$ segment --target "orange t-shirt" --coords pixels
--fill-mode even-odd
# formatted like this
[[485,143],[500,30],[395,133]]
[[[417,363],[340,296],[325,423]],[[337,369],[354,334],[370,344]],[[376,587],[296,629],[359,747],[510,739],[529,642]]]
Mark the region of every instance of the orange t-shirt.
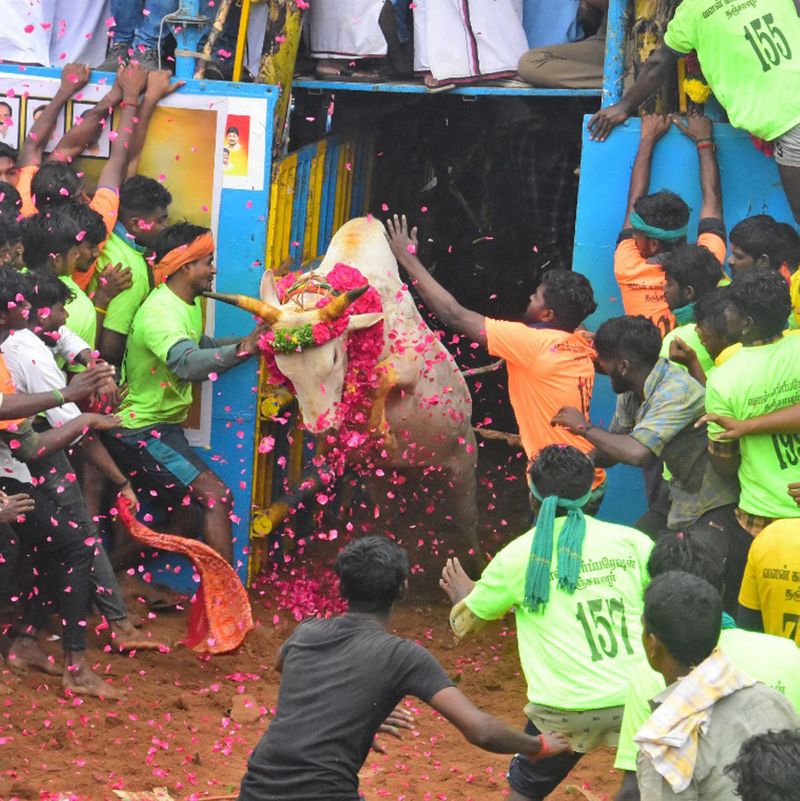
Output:
[[[530,327],[523,323],[485,318],[489,354],[506,359],[509,380],[509,394],[526,454],[530,459],[548,444],[570,444],[584,453],[590,453],[594,448],[587,440],[561,427],[553,427],[550,422],[557,412],[564,406],[579,408],[588,418],[595,375],[594,351],[584,338],[577,334],[556,329]],[[596,467],[593,488],[598,486],[605,478],[605,471]]]
[[[642,315],[650,319],[660,331],[662,338],[675,327],[675,320],[664,298],[665,276],[658,262],[643,258],[632,236],[628,236],[619,241],[614,256],[614,274],[619,286],[624,310],[626,315]],[[722,264],[725,260],[727,249],[726,240],[716,232],[710,231],[699,234],[697,244],[705,247],[713,253]]]
[[[119,192],[113,188],[101,186],[96,191],[88,206],[102,215],[107,233],[110,234],[116,224],[119,208]],[[39,170],[39,165],[30,165],[20,168],[17,189],[20,194],[22,202],[22,216],[29,217],[37,213],[37,209],[34,203],[31,191],[31,185],[33,178]]]
[[[0,354],[0,401],[7,395],[14,394],[16,390],[12,377],[7,367],[2,354]],[[25,421],[24,417],[19,419],[0,419],[0,429],[5,430],[13,426],[17,426]],[[0,402],[0,418],[2,418],[2,403]]]

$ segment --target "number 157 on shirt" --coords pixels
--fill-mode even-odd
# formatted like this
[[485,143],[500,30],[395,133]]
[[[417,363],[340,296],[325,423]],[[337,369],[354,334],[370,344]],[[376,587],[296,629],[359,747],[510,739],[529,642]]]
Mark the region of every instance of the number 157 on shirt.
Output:
[[581,625],[594,662],[616,657],[620,651],[620,644],[630,656],[635,652],[631,645],[623,600],[619,598],[611,599],[594,599],[577,603],[578,609],[576,616]]

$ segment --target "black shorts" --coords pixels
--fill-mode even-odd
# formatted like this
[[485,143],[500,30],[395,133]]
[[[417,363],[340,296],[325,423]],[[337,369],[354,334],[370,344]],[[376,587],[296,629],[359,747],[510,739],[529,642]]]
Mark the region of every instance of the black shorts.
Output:
[[[571,770],[578,762],[584,754],[564,752],[555,756],[544,758],[535,762],[520,754],[515,755],[510,762],[507,778],[512,789],[521,795],[534,801],[540,801],[552,792],[567,776]],[[538,728],[531,722],[527,721],[524,733],[534,736],[541,734]]]
[[210,470],[203,460],[197,455],[188,442],[181,426],[173,424],[161,424],[137,430],[115,429],[103,434],[103,442],[120,468],[138,488],[155,491],[158,497],[165,500],[184,496],[187,489],[200,474]]

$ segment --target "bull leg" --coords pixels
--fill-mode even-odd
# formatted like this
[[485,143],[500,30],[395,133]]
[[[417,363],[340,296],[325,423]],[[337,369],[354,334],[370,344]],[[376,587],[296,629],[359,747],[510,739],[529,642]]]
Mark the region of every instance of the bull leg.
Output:
[[478,517],[476,467],[474,440],[471,454],[466,449],[454,455],[448,464],[444,465],[444,473],[448,483],[449,510],[462,538],[461,548],[471,551],[470,557],[463,561],[468,565],[473,565],[480,570],[485,566],[485,562],[478,536]]

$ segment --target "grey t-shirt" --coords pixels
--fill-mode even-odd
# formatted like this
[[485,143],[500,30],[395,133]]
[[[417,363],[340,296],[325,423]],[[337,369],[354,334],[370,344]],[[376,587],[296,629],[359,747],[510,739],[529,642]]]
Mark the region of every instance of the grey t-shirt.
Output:
[[404,695],[413,695],[426,703],[439,691],[453,684],[437,661],[427,650],[411,641],[391,635],[373,621],[346,615],[330,619],[313,619],[302,622],[285,643],[281,685],[275,717],[251,755],[240,789],[240,801],[358,801],[358,772],[366,758],[377,729]]

